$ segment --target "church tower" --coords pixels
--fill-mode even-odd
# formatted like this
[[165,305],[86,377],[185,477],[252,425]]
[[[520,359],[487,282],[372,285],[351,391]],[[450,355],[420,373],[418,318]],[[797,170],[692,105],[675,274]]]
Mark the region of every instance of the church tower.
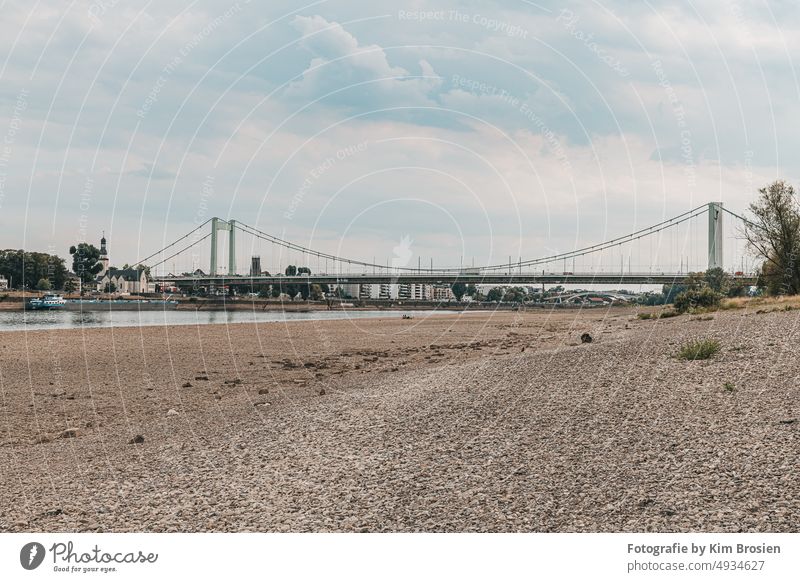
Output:
[[106,273],[109,267],[110,262],[107,250],[107,242],[105,237],[104,232],[100,242],[100,257],[99,261],[102,266],[102,270],[98,273],[97,277],[100,278]]

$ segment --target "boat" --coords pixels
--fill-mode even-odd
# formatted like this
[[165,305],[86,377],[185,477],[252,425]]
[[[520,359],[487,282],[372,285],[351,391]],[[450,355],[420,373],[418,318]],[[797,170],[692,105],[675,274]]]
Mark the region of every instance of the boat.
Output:
[[30,299],[26,307],[31,310],[44,310],[61,309],[66,306],[66,301],[62,296],[54,294],[46,294],[39,298],[34,298]]
[[66,302],[66,309],[71,311],[154,311],[175,310],[178,306],[178,301],[174,300],[148,299],[114,299],[110,300],[102,299],[71,299]]

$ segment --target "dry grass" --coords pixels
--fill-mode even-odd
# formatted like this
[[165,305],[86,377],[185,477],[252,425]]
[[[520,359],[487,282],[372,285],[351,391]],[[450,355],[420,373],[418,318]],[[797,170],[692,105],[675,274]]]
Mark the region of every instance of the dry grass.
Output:
[[718,353],[721,348],[720,341],[713,339],[700,339],[689,342],[682,346],[677,355],[678,359],[689,360],[703,360],[708,359]]

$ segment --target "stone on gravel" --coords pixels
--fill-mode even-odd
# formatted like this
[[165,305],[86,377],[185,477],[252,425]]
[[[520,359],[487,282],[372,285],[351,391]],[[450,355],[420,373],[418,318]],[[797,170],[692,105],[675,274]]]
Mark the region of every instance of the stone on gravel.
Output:
[[80,437],[82,433],[80,429],[76,428],[69,428],[61,432],[58,438],[75,438]]
[[143,435],[136,435],[136,436],[132,438],[129,442],[129,444],[143,444],[145,439]]
[[169,409],[166,414],[168,415],[166,416],[176,416],[180,414],[174,409]]
[[588,333],[583,333],[580,338],[582,343],[591,343],[593,340],[592,336]]

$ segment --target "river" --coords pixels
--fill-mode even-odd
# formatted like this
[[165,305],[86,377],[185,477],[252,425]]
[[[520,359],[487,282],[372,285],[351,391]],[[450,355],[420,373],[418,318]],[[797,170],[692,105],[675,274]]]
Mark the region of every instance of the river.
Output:
[[180,310],[158,311],[70,311],[53,310],[49,311],[0,311],[0,332],[7,331],[59,329],[189,325],[224,324],[266,322],[305,321],[375,318],[399,318],[406,313],[416,318],[424,318],[434,314],[456,314],[460,312],[451,310],[419,311],[327,311],[305,312],[257,311],[184,311]]

